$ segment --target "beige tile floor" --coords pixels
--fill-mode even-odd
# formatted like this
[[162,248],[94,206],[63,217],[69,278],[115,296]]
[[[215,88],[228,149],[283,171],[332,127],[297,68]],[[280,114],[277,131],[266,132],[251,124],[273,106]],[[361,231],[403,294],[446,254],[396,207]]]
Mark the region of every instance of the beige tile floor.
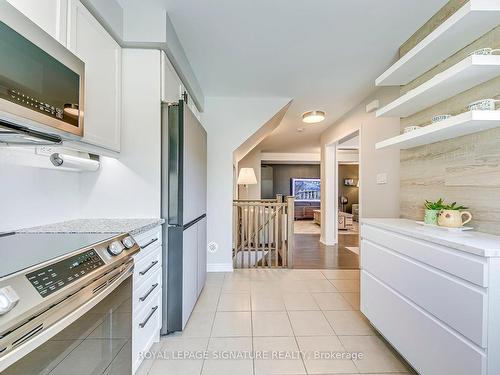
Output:
[[[312,374],[408,374],[410,370],[379,337],[369,323],[359,311],[359,271],[353,270],[237,270],[232,273],[210,273],[205,287],[185,330],[181,333],[165,337],[151,349],[154,354],[162,354],[159,358],[145,360],[139,370],[140,375],[189,375],[228,374],[251,375]],[[363,359],[353,360],[345,357],[346,353],[363,353]],[[344,358],[332,359],[327,356],[344,354]],[[177,353],[183,353],[183,357],[171,358]]]

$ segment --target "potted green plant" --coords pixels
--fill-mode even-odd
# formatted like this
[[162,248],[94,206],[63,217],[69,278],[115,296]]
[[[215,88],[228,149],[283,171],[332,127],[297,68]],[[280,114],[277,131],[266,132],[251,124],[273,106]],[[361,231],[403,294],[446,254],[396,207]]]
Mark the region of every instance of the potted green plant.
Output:
[[[464,211],[469,207],[462,206],[454,202],[448,205],[443,205],[443,206],[438,216],[438,225],[451,228],[457,228],[461,227],[472,220],[472,216],[470,212]],[[463,217],[464,215],[468,217],[464,221]]]
[[438,216],[440,212],[443,208],[444,206],[444,202],[442,198],[440,198],[440,199],[434,202],[426,200],[424,205],[425,209],[424,222],[426,224],[434,225],[438,225]]

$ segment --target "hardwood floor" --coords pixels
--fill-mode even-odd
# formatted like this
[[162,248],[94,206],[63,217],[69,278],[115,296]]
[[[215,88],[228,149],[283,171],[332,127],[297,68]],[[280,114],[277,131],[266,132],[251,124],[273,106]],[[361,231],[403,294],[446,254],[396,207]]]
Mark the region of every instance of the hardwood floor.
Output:
[[359,236],[352,234],[339,234],[339,244],[335,246],[326,246],[319,242],[320,235],[316,234],[295,234],[294,264],[294,268],[311,269],[359,269],[359,255],[351,251],[346,249],[346,247],[359,247]]

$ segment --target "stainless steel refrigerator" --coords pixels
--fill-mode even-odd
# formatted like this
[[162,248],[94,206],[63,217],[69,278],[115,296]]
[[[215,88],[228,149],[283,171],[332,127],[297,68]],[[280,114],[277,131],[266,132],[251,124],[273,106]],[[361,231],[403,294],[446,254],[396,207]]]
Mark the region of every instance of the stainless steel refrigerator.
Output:
[[167,221],[163,231],[165,241],[163,245],[163,321],[161,333],[165,334],[182,330],[185,326],[206,280],[206,197],[207,175],[207,135],[203,127],[184,101],[181,100],[177,103],[162,104],[162,215]]

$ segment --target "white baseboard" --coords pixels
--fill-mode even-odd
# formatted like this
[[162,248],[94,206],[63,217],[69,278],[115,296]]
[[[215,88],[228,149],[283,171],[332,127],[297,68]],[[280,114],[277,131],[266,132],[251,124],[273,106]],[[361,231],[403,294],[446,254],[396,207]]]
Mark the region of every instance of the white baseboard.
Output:
[[334,246],[338,244],[338,241],[335,239],[333,243],[330,244],[326,243],[326,241],[322,238],[324,237],[320,237],[320,238],[319,242],[323,244],[323,245],[330,246]]
[[207,264],[207,272],[233,272],[233,264],[231,263],[211,263]]

